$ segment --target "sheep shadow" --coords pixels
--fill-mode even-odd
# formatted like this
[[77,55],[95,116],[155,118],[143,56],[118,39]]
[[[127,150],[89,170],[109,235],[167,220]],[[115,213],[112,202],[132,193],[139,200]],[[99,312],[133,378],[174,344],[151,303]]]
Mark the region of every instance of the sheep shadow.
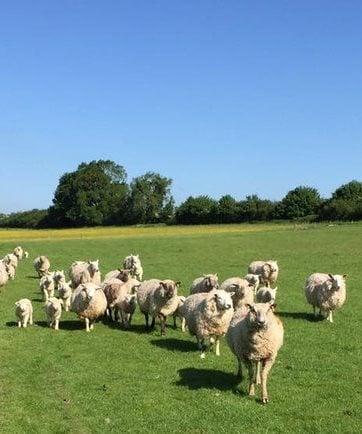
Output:
[[165,349],[170,351],[189,352],[195,352],[197,349],[197,344],[194,342],[173,338],[164,338],[160,339],[155,339],[150,341],[151,344],[158,347],[162,349]]
[[279,311],[275,313],[280,317],[283,318],[287,318],[300,319],[311,322],[318,322],[323,321],[324,318],[323,315],[318,315],[315,317],[313,313],[299,312],[287,312]]
[[6,326],[9,327],[18,327],[18,323],[15,321],[8,321],[7,323],[6,321]]
[[25,277],[28,279],[39,280],[41,279],[37,276],[33,276],[35,275],[29,276],[29,275]]
[[[184,368],[178,371],[180,377],[178,381],[175,382],[176,386],[186,387],[190,390],[207,389],[216,389],[222,391],[226,391],[235,390],[236,387],[240,382],[237,376],[233,374],[213,369]],[[237,392],[241,394],[243,392]]]

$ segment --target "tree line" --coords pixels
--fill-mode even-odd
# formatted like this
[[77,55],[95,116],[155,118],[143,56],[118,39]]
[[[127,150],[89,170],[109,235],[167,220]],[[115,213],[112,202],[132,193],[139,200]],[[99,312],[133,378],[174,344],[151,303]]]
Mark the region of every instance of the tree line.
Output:
[[237,200],[230,195],[226,195],[217,200],[205,195],[194,197],[190,196],[177,207],[171,193],[172,179],[150,172],[135,178],[128,184],[124,167],[109,160],[99,160],[80,164],[74,172],[65,173],[60,179],[50,207],[44,210],[35,209],[27,211],[12,213],[8,215],[0,214],[0,227],[49,228],[119,225],[152,224],[205,224],[250,222],[280,220],[317,221],[349,221],[362,219],[362,182],[354,180],[341,186],[327,199],[322,198],[316,188],[305,186],[299,186],[288,192],[281,201],[273,201],[259,198],[256,194],[248,196],[243,200]]

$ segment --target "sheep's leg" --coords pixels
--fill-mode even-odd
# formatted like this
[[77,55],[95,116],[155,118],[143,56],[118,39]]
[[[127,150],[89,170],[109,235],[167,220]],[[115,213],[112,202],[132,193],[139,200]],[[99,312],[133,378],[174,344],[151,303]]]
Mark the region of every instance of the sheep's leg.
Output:
[[267,389],[267,380],[269,372],[275,361],[276,360],[272,358],[272,359],[263,360],[263,364],[261,373],[262,391],[262,402],[265,404],[269,402],[268,394]]
[[241,382],[243,378],[242,369],[242,363],[240,359],[238,358],[237,357],[238,368],[237,366],[237,371],[236,375],[237,377],[240,381]]
[[176,320],[177,316],[176,314],[173,314],[173,325],[175,329],[177,328],[177,324]]
[[220,356],[220,340],[219,336],[216,336],[215,341],[215,352],[216,356]]
[[126,315],[127,321],[127,325],[128,329],[130,327],[133,315],[131,312],[130,314],[128,314]]
[[56,319],[54,324],[54,328],[55,330],[59,330],[59,321],[60,320]]
[[254,363],[253,361],[247,360],[246,364],[247,364],[248,369],[249,381],[249,396],[255,396],[255,380]]
[[85,318],[86,332],[89,332],[90,330],[89,323],[89,319],[87,318]]
[[256,385],[261,384],[261,363],[259,360],[256,364]]
[[92,330],[94,330],[94,321],[90,321],[89,329]]
[[166,333],[166,316],[160,313],[158,316],[159,319],[161,324],[161,336],[164,336]]
[[204,339],[201,339],[197,338],[197,340],[198,346],[201,352],[200,357],[200,358],[204,359],[206,356],[206,352],[207,348],[204,342]]
[[155,325],[155,318],[153,315],[151,325],[151,329],[154,329]]
[[149,316],[146,312],[144,315],[145,317],[146,328],[148,331],[149,327]]
[[18,322],[18,327],[21,328],[22,324],[20,319]]
[[313,312],[315,319],[317,317],[316,308],[315,304],[314,306],[313,304]]
[[30,312],[29,317],[29,325],[32,325],[33,323],[33,314],[34,313]]
[[182,332],[185,332],[186,330],[186,322],[185,318],[182,318],[181,323],[181,328]]
[[116,323],[119,319],[119,311],[115,306],[114,311],[114,321],[116,321]]
[[327,320],[331,322],[332,323],[333,323],[333,319],[332,312],[331,310],[329,311],[328,312]]

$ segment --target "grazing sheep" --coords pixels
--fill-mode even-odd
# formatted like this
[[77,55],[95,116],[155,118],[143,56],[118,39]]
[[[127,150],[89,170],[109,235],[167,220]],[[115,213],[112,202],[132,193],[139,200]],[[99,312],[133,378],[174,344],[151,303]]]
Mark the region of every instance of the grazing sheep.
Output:
[[252,303],[254,302],[254,286],[245,279],[239,277],[227,278],[221,285],[220,288],[228,292],[232,292],[235,294],[232,296],[233,306],[234,310],[243,305],[243,304]]
[[176,310],[173,314],[173,323],[175,328],[177,328],[177,321],[176,323],[177,316],[181,321],[182,324],[183,317],[181,313],[181,308],[183,305],[186,299],[186,297],[181,295],[178,295],[178,305]]
[[3,259],[4,263],[12,266],[16,269],[18,266],[18,260],[17,256],[11,253],[8,253]]
[[253,274],[249,273],[244,276],[244,280],[245,278],[254,288],[254,295],[256,295],[256,293],[260,284],[260,279],[258,275],[257,274]]
[[136,255],[131,255],[125,257],[123,263],[123,267],[124,269],[128,269],[131,271],[131,275],[137,279],[137,280],[142,281],[143,277],[143,268],[138,254]]
[[267,287],[260,287],[257,292],[256,297],[256,299],[258,303],[262,303],[275,302],[276,299],[277,287],[273,288]]
[[195,335],[197,340],[198,346],[201,351],[200,357],[204,358],[206,354],[206,345],[204,345],[204,339],[210,339],[210,348],[215,342],[215,352],[218,357],[220,354],[219,343],[220,345],[220,337],[225,335],[229,326],[233,314],[232,303],[232,299],[233,293],[222,290],[214,290],[207,293],[200,293],[189,295],[181,308],[181,313],[184,318],[181,330],[185,331],[186,324],[191,335]]
[[70,307],[71,299],[72,292],[71,281],[67,282],[63,282],[61,281],[58,285],[58,292],[59,296],[63,302],[65,312],[69,311]]
[[101,283],[101,276],[99,268],[99,261],[98,259],[95,261],[74,261],[71,266],[69,271],[69,275],[72,282],[72,287],[75,288],[80,284],[89,282],[97,284]]
[[212,291],[214,289],[218,289],[219,287],[217,274],[206,274],[201,277],[196,278],[192,283],[191,286],[190,290],[190,294],[193,294]]
[[275,304],[271,303],[256,303],[258,304],[248,305],[236,310],[232,319],[226,338],[229,347],[236,357],[238,362],[238,378],[242,381],[242,361],[248,369],[249,379],[249,396],[255,396],[255,384],[261,383],[256,372],[260,363],[261,367],[262,402],[265,403],[269,402],[267,387],[267,380],[269,372],[275,361],[278,351],[283,343],[284,328],[281,321],[274,313]]
[[116,301],[114,306],[115,311],[117,311],[121,318],[122,324],[123,327],[128,328],[130,327],[132,318],[136,308],[137,304],[137,297],[136,293],[132,294],[127,293],[119,297]]
[[38,274],[39,277],[41,277],[48,273],[50,268],[50,263],[49,259],[46,256],[42,255],[44,256],[39,256],[34,260],[33,265],[35,270]]
[[0,260],[0,287],[4,286],[8,281],[9,280],[9,276],[8,269],[9,265],[4,262],[4,260]]
[[94,323],[97,318],[105,313],[107,306],[107,300],[105,295],[101,286],[91,282],[80,284],[73,292],[71,298],[71,310],[76,313],[80,319],[85,321],[86,331],[88,332],[94,328]]
[[49,327],[53,327],[56,330],[60,329],[59,328],[59,321],[61,316],[62,310],[62,301],[55,297],[50,297],[46,302],[44,307],[46,312],[47,320]]
[[32,304],[30,300],[26,298],[18,300],[15,304],[16,308],[15,309],[15,314],[17,319],[18,327],[22,327],[26,328],[29,321],[29,325],[33,325],[33,319],[32,317],[33,313],[33,309]]
[[260,279],[260,283],[261,283],[267,286],[271,286],[277,279],[279,271],[279,267],[278,266],[277,261],[271,260],[266,261],[255,261],[250,264],[248,269],[248,273],[253,274],[257,274]]
[[313,307],[314,316],[316,316],[316,307],[320,308],[320,312],[324,314],[329,322],[333,322],[332,313],[343,305],[346,299],[346,290],[345,281],[346,275],[338,275],[319,273],[313,273],[307,280],[305,286],[305,293],[308,303],[312,305]]
[[14,248],[13,253],[20,261],[23,258],[24,254],[23,248],[20,246],[18,246]]
[[45,274],[40,280],[39,287],[43,297],[43,301],[47,301],[49,297],[53,297],[54,295],[55,286],[53,278],[53,274],[49,273],[51,274]]
[[175,282],[172,280],[167,280],[152,279],[142,282],[137,291],[137,300],[141,312],[145,315],[146,328],[149,329],[149,314],[153,317],[151,325],[151,328],[154,328],[156,315],[159,319],[161,324],[161,335],[165,335],[166,323],[166,319],[168,315],[172,315],[176,310],[178,306],[177,288],[180,286],[180,282]]

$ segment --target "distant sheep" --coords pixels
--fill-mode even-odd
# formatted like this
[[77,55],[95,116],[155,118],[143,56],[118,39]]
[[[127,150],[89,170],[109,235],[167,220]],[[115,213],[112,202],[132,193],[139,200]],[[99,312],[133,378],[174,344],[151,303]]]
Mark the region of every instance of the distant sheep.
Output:
[[260,287],[257,292],[256,295],[256,301],[259,303],[264,303],[273,302],[275,303],[277,291],[277,287],[273,288],[267,287]]
[[17,319],[18,327],[21,327],[26,328],[28,323],[31,325],[33,324],[33,309],[32,304],[30,300],[26,298],[18,300],[15,304],[15,314]]
[[316,317],[316,308],[319,308],[321,312],[325,315],[328,321],[333,322],[333,318],[332,313],[343,305],[346,299],[346,288],[345,281],[346,275],[337,275],[321,273],[313,273],[307,280],[305,286],[305,293],[308,303],[312,305],[314,314]]
[[190,292],[190,294],[193,294],[212,291],[214,289],[218,289],[219,287],[218,278],[217,274],[206,274],[201,277],[195,278],[191,285]]
[[249,375],[249,396],[255,396],[255,384],[261,383],[256,374],[260,363],[261,366],[262,403],[270,402],[267,390],[267,380],[269,372],[275,361],[279,350],[283,343],[284,330],[281,320],[273,313],[275,305],[272,303],[258,303],[245,306],[235,311],[226,336],[227,343],[238,360],[238,377],[242,381],[242,362],[247,366]]
[[136,255],[131,254],[125,257],[123,263],[123,268],[125,269],[129,269],[133,277],[140,281],[142,281],[143,277],[143,268],[138,254]]
[[40,293],[41,291],[43,297],[43,301],[47,301],[49,297],[53,297],[54,295],[55,286],[52,273],[48,274],[46,274],[42,277],[41,278],[39,283]]
[[101,280],[101,276],[99,268],[99,261],[98,259],[94,261],[77,261],[73,262],[70,268],[69,273],[70,278],[72,282],[72,287],[76,288],[79,284],[91,282],[91,283],[100,284]]
[[50,262],[48,258],[45,256],[44,255],[36,257],[33,263],[34,268],[36,272],[37,272],[39,277],[42,277],[48,273],[50,268]]
[[14,248],[13,253],[20,261],[22,259],[24,255],[24,251],[22,247],[20,246],[18,246]]
[[228,292],[233,292],[232,301],[233,299],[233,308],[236,309],[244,304],[250,303],[254,303],[254,286],[247,280],[243,278],[237,277],[227,278],[220,286],[220,288]]
[[59,321],[61,317],[62,311],[62,301],[55,297],[49,297],[45,304],[45,310],[47,318],[48,325],[56,330],[60,329],[59,328]]
[[257,274],[260,279],[260,283],[261,283],[267,286],[270,286],[276,282],[278,276],[279,270],[278,266],[277,261],[271,260],[266,261],[255,261],[250,264],[248,270],[248,274]]
[[185,324],[188,328],[190,334],[196,336],[198,346],[201,351],[201,358],[205,357],[207,348],[204,343],[205,339],[210,339],[210,348],[215,342],[215,352],[218,357],[220,355],[219,342],[221,336],[225,335],[229,326],[233,313],[232,297],[233,293],[227,292],[223,290],[214,290],[210,292],[194,294],[188,296],[180,310],[181,314],[184,318],[182,328],[183,332],[185,329]]

